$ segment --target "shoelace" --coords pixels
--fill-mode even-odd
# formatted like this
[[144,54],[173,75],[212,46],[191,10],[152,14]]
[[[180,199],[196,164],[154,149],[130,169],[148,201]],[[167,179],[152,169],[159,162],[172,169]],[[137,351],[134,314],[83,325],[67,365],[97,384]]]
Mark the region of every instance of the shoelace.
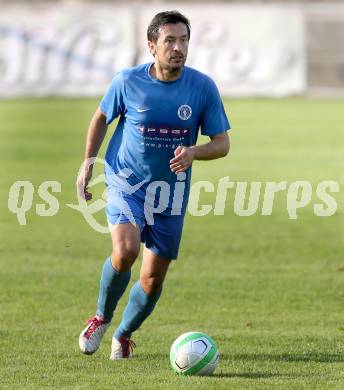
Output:
[[122,346],[123,355],[124,357],[128,357],[131,351],[132,352],[133,352],[133,348],[136,348],[136,344],[133,340],[125,338],[126,337],[121,337],[120,340],[120,342]]
[[85,333],[84,337],[88,338],[92,337],[91,336],[98,327],[104,324],[104,320],[100,319],[99,319],[95,316],[91,318],[87,321],[87,324],[91,324],[91,325],[87,330]]

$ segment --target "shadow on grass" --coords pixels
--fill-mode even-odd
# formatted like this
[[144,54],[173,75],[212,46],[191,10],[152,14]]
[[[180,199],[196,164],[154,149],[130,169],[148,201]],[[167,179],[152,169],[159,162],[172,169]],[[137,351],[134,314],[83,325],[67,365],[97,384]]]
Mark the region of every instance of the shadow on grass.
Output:
[[263,373],[255,372],[257,373],[251,372],[243,372],[241,373],[215,373],[210,377],[219,378],[243,378],[252,379],[267,378],[280,376],[277,374],[267,373]]
[[328,363],[333,363],[344,362],[344,354],[337,354],[314,352],[308,352],[310,353],[298,354],[289,354],[285,353],[279,354],[233,354],[235,355],[227,354],[221,354],[221,358],[224,360],[233,360],[256,361],[266,361],[289,362],[305,362]]

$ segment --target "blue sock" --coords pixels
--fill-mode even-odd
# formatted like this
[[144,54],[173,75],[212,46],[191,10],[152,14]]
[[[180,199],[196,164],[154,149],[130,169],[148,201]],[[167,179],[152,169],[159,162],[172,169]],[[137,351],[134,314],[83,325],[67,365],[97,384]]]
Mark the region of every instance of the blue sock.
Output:
[[105,321],[111,322],[113,314],[119,300],[123,294],[129,282],[131,274],[130,270],[126,272],[117,272],[112,265],[111,261],[111,257],[106,259],[103,267],[102,272],[99,291],[98,304],[96,314],[100,316],[104,317]]
[[157,302],[160,297],[162,290],[152,295],[146,294],[142,288],[138,280],[133,286],[130,292],[129,301],[124,311],[122,320],[119,326],[114,333],[114,337],[118,339],[123,335],[129,338],[131,337],[131,333],[138,329],[145,319],[150,315],[154,308]]

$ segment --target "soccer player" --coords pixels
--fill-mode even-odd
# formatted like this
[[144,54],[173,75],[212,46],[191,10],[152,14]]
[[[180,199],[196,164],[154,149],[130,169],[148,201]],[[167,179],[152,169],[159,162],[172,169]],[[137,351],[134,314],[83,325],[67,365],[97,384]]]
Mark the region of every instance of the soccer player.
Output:
[[[161,294],[163,284],[170,262],[177,257],[189,192],[191,171],[193,160],[210,160],[224,157],[229,152],[229,138],[227,132],[230,128],[217,87],[210,77],[185,65],[190,37],[190,25],[188,19],[177,11],[169,11],[156,14],[147,29],[148,47],[154,58],[154,62],[122,70],[114,78],[91,121],[86,141],[85,161],[97,155],[109,124],[118,116],[119,122],[108,146],[105,159],[106,163],[105,171],[108,200],[106,212],[111,234],[113,249],[111,255],[105,261],[101,275],[97,311],[79,336],[79,347],[84,354],[92,354],[97,350],[104,334],[110,325],[117,304],[126,289],[130,279],[132,266],[139,254],[141,240],[145,244],[139,280],[132,286],[128,302],[119,325],[113,334],[110,360],[132,357],[133,342],[131,336],[152,312]],[[87,188],[92,175],[92,164],[85,164],[77,180],[78,194],[88,200],[93,197]],[[202,134],[210,137],[209,142],[203,145],[196,146],[199,127]]]

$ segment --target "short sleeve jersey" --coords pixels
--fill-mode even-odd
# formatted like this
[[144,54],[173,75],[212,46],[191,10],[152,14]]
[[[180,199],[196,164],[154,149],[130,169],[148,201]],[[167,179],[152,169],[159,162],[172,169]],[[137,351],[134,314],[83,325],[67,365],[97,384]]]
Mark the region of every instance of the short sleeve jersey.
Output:
[[[168,82],[158,80],[151,77],[149,70],[153,63],[148,63],[131,68],[125,69],[115,76],[100,104],[100,109],[106,116],[108,125],[118,116],[119,121],[107,149],[105,160],[112,170],[117,173],[126,168],[133,172],[128,181],[134,184],[143,181],[148,184],[154,181],[166,181],[172,188],[177,181],[177,175],[170,170],[170,161],[174,156],[175,149],[179,146],[189,146],[196,145],[199,128],[202,135],[213,136],[229,130],[230,126],[217,87],[211,78],[192,68],[184,66],[181,76],[177,80]],[[186,173],[186,189],[184,193],[183,209],[185,209],[189,192],[191,172],[190,167]]]

